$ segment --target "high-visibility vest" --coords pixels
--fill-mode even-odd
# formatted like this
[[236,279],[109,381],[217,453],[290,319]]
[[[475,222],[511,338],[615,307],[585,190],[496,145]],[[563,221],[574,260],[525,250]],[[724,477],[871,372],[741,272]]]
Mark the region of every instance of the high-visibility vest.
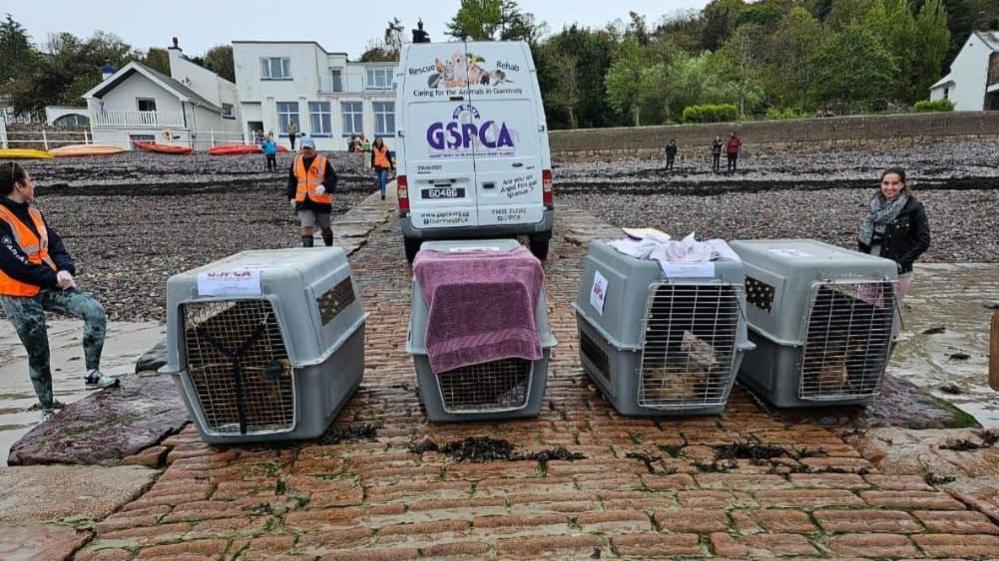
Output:
[[388,156],[388,148],[383,144],[381,148],[373,147],[374,167],[379,168],[389,168],[390,164]]
[[315,192],[317,187],[322,184],[325,178],[325,172],[327,164],[327,158],[317,154],[313,160],[307,171],[304,166],[304,159],[302,155],[297,155],[294,164],[295,175],[298,182],[295,200],[298,202],[305,202],[306,196],[316,203],[325,204],[332,204],[333,198],[331,193],[327,192],[321,195]]
[[[0,205],[0,219],[9,225],[15,241],[28,258],[31,263],[38,265],[45,264],[55,271],[57,267],[50,257],[48,251],[48,240],[47,231],[41,214],[37,209],[29,207],[28,211],[38,233],[37,235],[32,229],[15,216],[7,207]],[[19,281],[0,271],[0,295],[24,297],[33,297],[41,291],[40,287]]]

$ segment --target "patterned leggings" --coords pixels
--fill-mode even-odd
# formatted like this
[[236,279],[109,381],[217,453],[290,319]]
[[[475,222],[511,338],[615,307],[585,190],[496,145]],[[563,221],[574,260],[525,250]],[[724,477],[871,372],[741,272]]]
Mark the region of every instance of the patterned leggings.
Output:
[[106,332],[106,317],[103,307],[90,296],[78,290],[43,289],[38,295],[31,297],[0,296],[0,304],[18,335],[27,352],[29,361],[29,375],[41,405],[49,408],[53,403],[52,380],[47,330],[44,312],[50,311],[84,320],[83,343],[86,367],[90,370],[99,368]]

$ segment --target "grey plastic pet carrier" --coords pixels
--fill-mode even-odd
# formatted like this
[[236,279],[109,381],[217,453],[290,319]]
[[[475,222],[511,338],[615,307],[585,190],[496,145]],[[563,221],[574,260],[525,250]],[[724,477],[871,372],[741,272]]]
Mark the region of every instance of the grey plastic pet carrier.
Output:
[[315,438],[322,435],[361,382],[364,365],[364,327],[366,316],[344,252],[338,248],[293,249],[246,251],[168,279],[168,372],[174,376],[189,412],[204,440],[213,443],[225,443]]
[[869,403],[879,392],[892,347],[897,323],[896,293],[898,268],[893,261],[844,249],[813,240],[755,240],[734,242],[730,245],[742,258],[745,266],[750,337],[758,349],[743,362],[740,380],[773,404],[782,407]]
[[639,259],[620,253],[603,241],[593,241],[590,246],[576,301],[573,305],[576,311],[581,361],[590,378],[620,414],[627,415],[673,415],[718,413],[724,409],[745,351],[753,349],[747,338],[742,266],[737,260],[723,258],[709,263],[687,266],[665,279],[659,262]]
[[[540,412],[545,390],[551,349],[557,344],[548,322],[546,301],[543,288],[538,300],[535,315],[535,322],[541,338],[542,358],[533,361],[513,358],[477,364],[435,374],[431,368],[425,342],[429,311],[418,282],[414,276],[411,293],[412,305],[406,351],[413,355],[417,377],[419,395],[431,422],[465,421],[533,417]],[[521,246],[516,240],[495,240],[425,241],[420,251],[433,250],[445,252],[456,249],[476,247],[499,251],[505,251]]]

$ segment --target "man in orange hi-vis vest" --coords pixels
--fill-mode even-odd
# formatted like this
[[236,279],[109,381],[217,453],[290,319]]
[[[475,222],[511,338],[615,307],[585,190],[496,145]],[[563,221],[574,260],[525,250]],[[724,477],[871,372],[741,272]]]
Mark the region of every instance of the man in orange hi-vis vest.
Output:
[[100,370],[100,360],[106,333],[106,317],[102,306],[91,297],[77,289],[74,278],[75,264],[57,233],[48,226],[40,211],[30,205],[35,199],[35,186],[30,176],[24,168],[13,162],[0,165],[0,304],[26,350],[29,364],[29,375],[43,412],[47,415],[63,406],[53,396],[49,349],[45,316],[46,310],[84,319],[83,344],[87,371],[84,377],[84,384],[101,387],[117,386],[117,380],[103,375]]
[[300,153],[295,157],[291,167],[286,193],[292,207],[296,210],[300,221],[302,245],[311,248],[314,244],[314,231],[316,224],[320,227],[325,246],[333,246],[333,234],[330,223],[333,197],[338,178],[331,164],[326,157],[317,153],[314,140],[309,136],[302,136]]

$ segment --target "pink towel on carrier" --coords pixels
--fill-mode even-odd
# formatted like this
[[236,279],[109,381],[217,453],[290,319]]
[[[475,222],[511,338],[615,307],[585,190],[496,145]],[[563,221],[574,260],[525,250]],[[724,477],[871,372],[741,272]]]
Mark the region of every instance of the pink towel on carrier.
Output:
[[430,250],[422,250],[414,261],[413,269],[429,311],[425,340],[431,370],[436,374],[466,366],[512,358],[535,360],[542,358],[541,340],[536,321],[536,308],[544,280],[541,263],[524,246],[505,252],[473,251],[448,253]]

